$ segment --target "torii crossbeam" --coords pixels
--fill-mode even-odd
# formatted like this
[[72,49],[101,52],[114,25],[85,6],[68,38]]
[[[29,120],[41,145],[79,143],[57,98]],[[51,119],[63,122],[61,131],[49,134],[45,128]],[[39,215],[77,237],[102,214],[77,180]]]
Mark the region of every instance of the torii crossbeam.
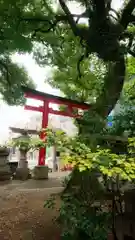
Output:
[[[39,100],[43,102],[43,105],[38,107],[27,105],[25,105],[25,109],[28,110],[37,111],[42,113],[42,128],[44,128],[44,129],[48,127],[48,120],[49,114],[53,114],[58,115],[65,116],[73,118],[79,118],[83,115],[79,113],[79,110],[87,110],[91,107],[89,104],[80,102],[65,98],[56,96],[38,91],[33,89],[28,88],[23,86],[22,88],[25,94],[25,98],[30,98],[35,100]],[[39,156],[38,165],[45,165],[46,149],[47,148],[41,148],[39,152]],[[50,103],[52,104],[56,104],[60,105],[65,106],[65,110],[56,110],[52,109],[49,105]],[[45,133],[42,132],[40,136],[41,138],[42,139],[46,138]]]

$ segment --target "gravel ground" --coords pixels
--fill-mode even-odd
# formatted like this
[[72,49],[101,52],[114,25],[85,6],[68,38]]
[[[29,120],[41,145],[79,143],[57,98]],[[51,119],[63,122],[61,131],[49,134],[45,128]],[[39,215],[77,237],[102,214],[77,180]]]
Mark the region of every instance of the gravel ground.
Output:
[[57,205],[55,210],[46,209],[43,207],[44,201],[48,198],[51,193],[57,193],[62,190],[61,183],[61,179],[57,178],[53,178],[47,181],[38,181],[30,180],[25,182],[13,181],[12,184],[0,184],[0,240],[54,240],[59,239],[59,229],[55,225],[52,220],[58,213],[57,210],[60,205],[60,201],[58,197],[57,201]]

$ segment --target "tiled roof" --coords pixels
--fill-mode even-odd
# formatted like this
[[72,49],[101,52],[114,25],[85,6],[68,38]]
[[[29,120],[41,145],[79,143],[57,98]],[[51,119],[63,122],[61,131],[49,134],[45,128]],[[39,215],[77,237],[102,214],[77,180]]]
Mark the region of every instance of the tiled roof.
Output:
[[[50,115],[49,118],[49,127],[53,128],[54,129],[61,129],[67,133],[69,135],[75,135],[77,133],[77,129],[73,123],[73,120],[71,118],[65,117],[54,115]],[[42,119],[41,114],[33,114],[33,115],[27,122],[21,121],[17,123],[13,126],[9,126],[23,129],[39,130],[41,129]]]

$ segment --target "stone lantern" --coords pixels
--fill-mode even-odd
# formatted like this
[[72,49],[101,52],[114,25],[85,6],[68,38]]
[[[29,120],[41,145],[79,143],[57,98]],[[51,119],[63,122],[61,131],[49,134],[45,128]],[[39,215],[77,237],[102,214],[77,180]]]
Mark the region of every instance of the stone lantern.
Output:
[[15,178],[18,179],[25,180],[29,178],[30,176],[29,168],[28,167],[27,154],[30,149],[30,136],[26,133],[28,132],[23,132],[21,136],[19,136],[16,140],[18,144],[16,145],[18,145],[19,153],[20,156],[19,157],[18,166],[16,170],[16,174]]

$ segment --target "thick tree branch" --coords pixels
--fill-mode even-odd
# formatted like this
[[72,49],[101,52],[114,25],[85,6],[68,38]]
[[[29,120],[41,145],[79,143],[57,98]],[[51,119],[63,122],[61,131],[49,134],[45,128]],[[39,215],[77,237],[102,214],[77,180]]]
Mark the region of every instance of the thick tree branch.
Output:
[[134,52],[130,49],[129,48],[128,53],[134,57],[135,57],[135,52]]
[[132,35],[133,35],[132,32],[131,32],[127,30],[126,30],[121,34],[120,39],[120,40],[127,39],[128,38],[129,40]]
[[84,5],[85,3],[86,9],[89,5],[89,0],[84,0]]
[[94,9],[96,13],[96,16],[99,20],[100,18],[100,21],[104,19],[106,17],[106,13],[105,0],[99,0],[101,1],[97,0],[92,0],[92,2]]
[[50,20],[49,17],[45,16],[44,18],[44,16],[40,17],[25,17],[25,16],[20,18],[19,21],[20,22],[24,21],[29,23],[31,22],[40,23],[44,23],[42,24],[47,23],[45,24],[49,26],[48,27],[46,26],[47,29],[45,29],[45,25],[39,27],[34,29],[33,32],[34,33],[30,36],[33,38],[37,36],[35,35],[39,32],[44,33],[48,33],[56,27],[59,22],[67,22],[67,17],[64,15],[58,15],[54,16],[54,19]]
[[134,57],[135,57],[135,52],[131,50],[133,49],[132,48],[135,38],[135,34],[131,32],[127,31],[125,31],[121,37],[120,40],[126,39],[126,42],[128,39],[128,44],[126,48],[126,53],[128,53]]
[[[43,29],[43,27],[38,28],[34,29],[34,34],[33,32],[32,37],[36,37],[36,35],[38,32],[43,33],[48,33],[52,30],[54,31],[55,28],[59,22],[68,22],[67,18],[65,17],[67,16],[62,15],[64,16],[60,15],[62,16],[57,16],[56,15],[55,20],[52,21],[48,20],[44,19],[46,20],[41,19],[41,23],[42,22],[46,22],[49,26],[47,29]],[[82,15],[74,14],[72,16],[77,18],[77,23],[79,20],[79,19],[87,16],[85,11],[84,13],[80,14]],[[26,20],[24,21],[40,21],[40,19],[35,18],[33,19],[34,18]]]
[[67,19],[66,15],[58,15],[54,16],[54,19],[50,19],[48,16],[37,17],[33,16],[34,17],[28,17],[24,16],[19,18],[20,22],[22,21],[31,22],[41,22],[45,23],[45,22],[50,24],[54,20],[54,22],[59,23],[57,22],[63,21],[67,21]]
[[[60,22],[66,22],[64,21],[68,22],[68,18],[66,14],[65,16],[64,14],[62,15],[54,15],[54,19],[49,19],[49,17],[47,16],[38,17],[34,16],[32,17],[28,17],[24,16],[19,18],[20,22],[23,21],[24,21],[31,22],[29,21],[36,22],[49,22],[55,20],[53,21],[57,21],[57,23]],[[78,19],[83,18],[87,18],[89,17],[87,11],[86,11],[81,14],[71,14],[71,15],[73,19],[76,18],[80,18]]]
[[132,34],[129,39],[128,48],[129,49],[133,48],[132,47],[133,42],[134,38],[134,36]]
[[0,60],[0,65],[3,70],[2,70],[6,77],[7,83],[8,81],[9,86],[11,86],[11,83],[9,77],[10,74],[9,73],[8,65],[2,60]]
[[[110,12],[113,12],[116,16],[115,18],[113,15],[113,18],[118,19],[120,19],[120,16],[118,12],[114,9],[110,8]],[[111,16],[112,16],[112,15],[111,14]]]
[[77,65],[78,76],[77,79],[78,77],[81,78],[82,77],[81,68],[80,70],[81,66],[81,62],[82,63],[84,59],[88,58],[89,54],[88,50],[86,47],[85,52],[83,55],[82,54],[78,60]]
[[120,21],[120,23],[124,28],[125,30],[127,28],[128,24],[129,24],[131,19],[131,15],[133,11],[135,8],[135,0],[129,0],[128,4],[127,4],[123,10]]
[[89,15],[87,9],[85,12],[79,15],[72,14],[73,17],[77,18],[76,21],[77,24],[81,18],[89,18]]
[[135,16],[133,15],[131,15],[130,22],[130,23],[135,24]]
[[38,32],[43,33],[48,33],[52,30],[54,30],[56,26],[59,21],[60,20],[56,19],[52,22],[50,21],[46,22],[50,25],[47,29],[43,29],[43,27],[37,28],[35,29],[33,34],[32,37],[36,37],[36,35]]
[[75,36],[80,36],[80,31],[77,26],[73,16],[72,15],[67,6],[65,3],[65,0],[59,0],[60,5],[65,14],[66,14],[68,22]]
[[112,0],[108,0],[106,3],[106,7],[108,11],[112,10],[113,11],[111,8]]
[[77,63],[77,65],[78,77],[81,78],[82,76],[82,74],[80,68],[82,62],[85,58],[85,54],[83,54],[79,59]]
[[[35,37],[37,32],[47,33],[54,29],[60,21],[61,22],[67,22],[68,24],[68,17],[65,15],[56,15],[53,20],[51,20],[47,17],[22,17],[18,20],[21,22],[22,21],[31,22],[35,22],[35,23],[39,22],[46,23],[50,26],[46,29],[43,29],[43,27],[37,28],[34,30],[34,34],[31,36]],[[77,20],[81,19],[82,18],[88,18],[88,14],[89,13],[85,12],[81,14],[71,14],[72,18],[77,18]]]

